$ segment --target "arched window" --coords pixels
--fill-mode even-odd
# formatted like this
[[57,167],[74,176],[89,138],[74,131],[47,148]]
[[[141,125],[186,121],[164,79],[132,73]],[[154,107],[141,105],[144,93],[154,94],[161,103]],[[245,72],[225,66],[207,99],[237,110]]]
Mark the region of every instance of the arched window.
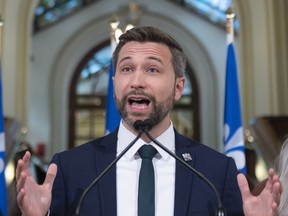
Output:
[[[73,147],[90,139],[104,135],[106,103],[106,93],[107,83],[104,79],[108,79],[108,72],[110,57],[109,40],[96,47],[82,60],[74,74],[71,84],[69,102],[69,146]],[[196,139],[200,140],[199,109],[199,104],[197,83],[194,78],[192,67],[188,67],[186,73],[187,80],[186,85],[191,87],[186,89],[182,98],[175,106],[172,117],[176,128],[183,134]],[[88,6],[92,3],[102,1],[100,0],[40,0],[35,10],[34,31],[35,32],[54,24],[63,19],[67,18],[75,12],[84,7]],[[198,15],[218,26],[224,28],[226,20],[225,13],[226,9],[231,5],[232,0],[166,0],[182,6],[185,10]],[[238,25],[237,20],[235,20],[235,30],[237,33]]]
[[[106,41],[93,49],[83,58],[75,72],[73,77],[70,90],[69,105],[69,147],[72,148],[88,141],[88,140],[100,137],[104,135],[105,131],[106,98],[107,94],[109,73],[109,65],[111,57],[111,51],[110,42]],[[197,85],[196,86],[192,71],[188,66],[186,73],[186,82],[184,92],[181,100],[176,103],[171,117],[173,121],[173,124],[178,131],[184,135],[198,140],[200,132],[199,129],[199,111]]]

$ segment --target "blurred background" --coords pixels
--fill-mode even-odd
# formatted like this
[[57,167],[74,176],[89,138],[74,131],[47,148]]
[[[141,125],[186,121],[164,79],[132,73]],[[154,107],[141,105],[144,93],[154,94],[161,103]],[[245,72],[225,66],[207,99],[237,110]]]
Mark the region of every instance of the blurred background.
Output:
[[15,162],[27,149],[32,152],[32,169],[39,182],[43,181],[47,166],[53,154],[74,147],[105,134],[106,114],[106,103],[111,53],[111,22],[119,23],[117,28],[123,31],[131,25],[137,26],[150,25],[161,29],[173,36],[182,46],[187,57],[188,65],[186,72],[187,81],[183,97],[175,106],[172,117],[175,126],[180,133],[205,144],[223,153],[223,127],[226,63],[227,53],[226,10],[232,6],[236,15],[234,22],[234,46],[238,72],[247,172],[251,188],[267,177],[267,169],[272,166],[288,130],[288,53],[287,11],[288,4],[287,0],[156,0],[140,0],[136,1],[124,0],[0,0],[0,58],[2,75],[3,107],[5,120],[6,156],[6,167],[5,171],[7,184],[8,209],[9,215],[19,215],[15,200],[15,181],[14,176]]

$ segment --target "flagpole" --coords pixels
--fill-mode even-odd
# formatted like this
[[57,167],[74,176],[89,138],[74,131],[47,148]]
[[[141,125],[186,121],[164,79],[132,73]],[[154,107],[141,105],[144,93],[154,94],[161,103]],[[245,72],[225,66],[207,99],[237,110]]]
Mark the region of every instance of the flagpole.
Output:
[[5,171],[6,164],[5,153],[5,143],[4,124],[3,108],[2,85],[2,80],[1,75],[2,77],[1,67],[2,47],[2,28],[4,23],[0,14],[0,119],[0,165],[0,192],[1,190],[0,197],[0,215],[7,216],[7,194],[6,190],[7,190],[6,186]]
[[227,40],[227,44],[235,42],[234,41],[234,23],[235,15],[234,11],[232,7],[229,7],[226,11],[226,20],[227,18],[226,24]]
[[114,99],[114,94],[113,80],[114,72],[112,60],[112,56],[117,44],[119,36],[123,33],[122,32],[118,27],[120,23],[119,18],[115,15],[111,17],[110,22],[110,34],[111,54],[111,58],[109,67],[109,71],[108,88],[106,100],[106,124],[105,133],[107,134],[113,131],[119,126],[120,118],[119,113],[118,113]]
[[0,61],[1,63],[2,55],[2,29],[3,31],[4,22],[1,15],[0,16]]
[[122,32],[118,27],[120,23],[120,22],[119,18],[115,15],[113,15],[110,20],[110,36],[111,50],[112,54],[115,49],[118,42],[118,37],[121,36],[117,34],[122,34]]

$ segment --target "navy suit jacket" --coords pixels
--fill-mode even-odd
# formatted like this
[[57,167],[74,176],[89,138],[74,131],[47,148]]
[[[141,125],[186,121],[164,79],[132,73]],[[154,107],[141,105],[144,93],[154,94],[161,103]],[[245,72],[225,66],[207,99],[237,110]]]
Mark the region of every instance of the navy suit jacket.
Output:
[[[91,183],[116,157],[117,137],[118,129],[116,131],[104,137],[91,141],[76,148],[54,155],[52,162],[57,164],[58,169],[52,192],[51,215],[61,216],[74,214],[79,198],[83,192]],[[192,160],[187,162],[193,167],[200,172],[213,183],[219,193],[221,199],[228,215],[238,216],[243,215],[241,194],[238,187],[236,178],[237,172],[234,160],[204,145],[191,140],[181,135],[175,131],[175,142],[176,154],[182,158],[182,154],[188,153],[192,156]],[[210,216],[214,216],[216,207],[218,205],[216,196],[207,184],[181,164],[177,162],[176,167],[175,196],[174,216],[179,216]],[[83,216],[93,215],[98,216],[117,216],[116,181],[116,167],[114,166],[87,195],[82,204],[80,214]]]

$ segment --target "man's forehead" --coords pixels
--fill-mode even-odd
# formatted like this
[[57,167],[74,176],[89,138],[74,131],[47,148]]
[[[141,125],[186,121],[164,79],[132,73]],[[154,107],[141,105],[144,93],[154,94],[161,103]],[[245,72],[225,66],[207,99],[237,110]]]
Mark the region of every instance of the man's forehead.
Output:
[[129,42],[124,45],[119,53],[119,57],[122,58],[126,58],[126,56],[130,56],[130,58],[134,58],[133,57],[138,55],[141,56],[146,56],[146,58],[151,58],[151,59],[155,58],[152,56],[157,56],[167,58],[167,57],[171,57],[171,53],[168,47],[165,45],[161,43],[149,42],[140,42],[133,41]]

